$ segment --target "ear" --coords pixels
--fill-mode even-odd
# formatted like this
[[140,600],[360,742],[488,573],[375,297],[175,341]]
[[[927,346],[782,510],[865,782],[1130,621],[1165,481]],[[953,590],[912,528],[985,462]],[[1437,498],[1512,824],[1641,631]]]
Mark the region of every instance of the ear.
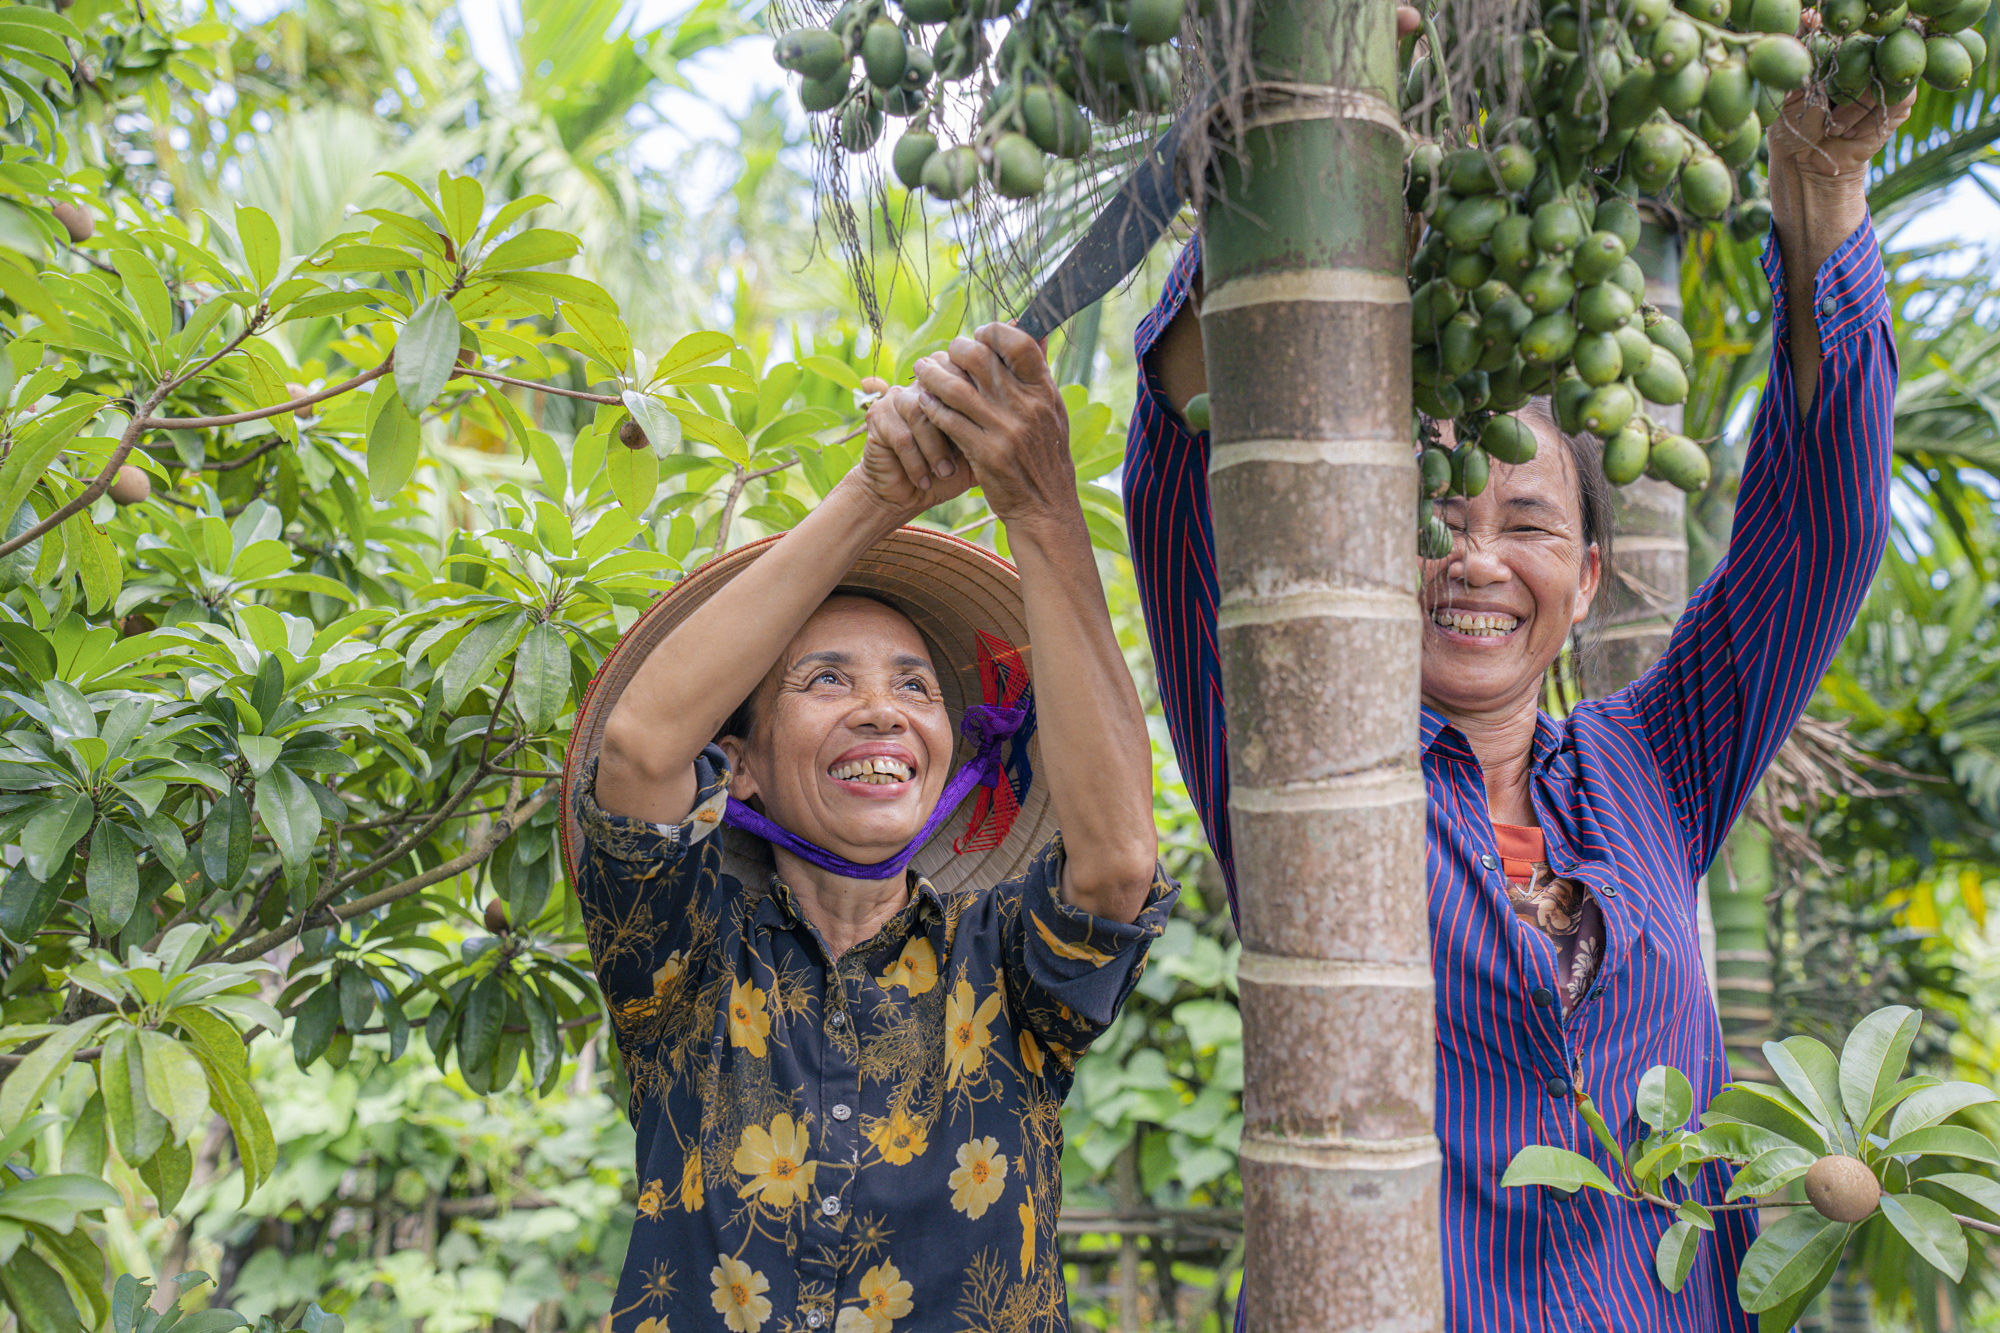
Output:
[[751,768],[748,751],[742,739],[734,736],[725,736],[717,739],[716,744],[724,751],[731,769],[730,793],[737,801],[747,803],[758,794],[758,785]]
[[1579,594],[1573,610],[1572,624],[1581,624],[1588,616],[1601,583],[1602,568],[1600,547],[1595,543],[1588,545],[1579,573]]

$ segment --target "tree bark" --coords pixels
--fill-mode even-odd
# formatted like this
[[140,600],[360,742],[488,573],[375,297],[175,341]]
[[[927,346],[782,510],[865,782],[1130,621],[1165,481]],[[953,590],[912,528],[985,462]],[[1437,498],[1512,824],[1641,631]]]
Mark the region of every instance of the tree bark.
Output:
[[1442,1327],[1437,1143],[1434,1134],[1434,1027],[1425,863],[1424,792],[1417,751],[1420,665],[1401,139],[1394,102],[1393,9],[1383,0],[1238,0],[1248,13],[1249,63],[1265,81],[1244,97],[1239,136],[1219,145],[1206,216],[1202,321],[1213,422],[1210,476],[1219,573],[1219,645],[1229,706],[1231,799],[1244,950],[1240,970],[1246,1065],[1243,1148],[1247,1315],[1254,1333],[1418,1332]]

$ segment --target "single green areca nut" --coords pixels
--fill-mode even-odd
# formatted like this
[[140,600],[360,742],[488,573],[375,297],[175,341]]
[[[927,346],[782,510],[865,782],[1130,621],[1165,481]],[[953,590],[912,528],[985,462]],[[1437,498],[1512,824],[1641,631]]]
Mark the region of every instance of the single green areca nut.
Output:
[[1095,80],[1116,83],[1131,83],[1133,75],[1131,42],[1123,28],[1112,24],[1099,24],[1090,29],[1081,41],[1084,67]]
[[1965,46],[1950,35],[1940,34],[1929,37],[1926,42],[1926,62],[1923,77],[1924,81],[1940,91],[1955,91],[1969,84],[1973,70],[1973,65]]
[[1023,134],[1009,133],[1001,135],[993,144],[989,169],[996,191],[1004,197],[1016,199],[1030,198],[1040,194],[1045,184],[1045,154]]
[[1585,332],[1578,337],[1573,353],[1573,362],[1580,377],[1593,388],[1614,382],[1623,374],[1623,354],[1615,337],[1609,333]]
[[833,73],[822,78],[808,78],[802,81],[799,92],[799,98],[802,108],[811,114],[830,111],[845,99],[851,86],[851,64],[844,61]]
[[1682,113],[1691,111],[1700,105],[1706,92],[1710,76],[1709,66],[1697,59],[1681,67],[1659,83],[1656,90],[1661,106],[1671,113]]
[[1911,12],[1917,16],[1928,19],[1933,18],[1941,18],[1954,7],[1958,0],[1908,0]]
[[1448,451],[1437,448],[1426,448],[1421,455],[1420,468],[1422,494],[1426,497],[1435,499],[1444,495],[1450,488],[1453,472],[1451,456]]
[[1628,72],[1612,96],[1607,112],[1607,121],[1613,130],[1634,130],[1653,114],[1659,105],[1657,91],[1659,77],[1651,63],[1641,61]]
[[1469,313],[1461,312],[1444,323],[1440,330],[1438,342],[1440,375],[1441,379],[1455,379],[1473,369],[1483,349],[1481,339],[1479,321]]
[[1858,30],[1867,16],[1866,0],[1821,0],[1820,7],[1823,29],[1837,36],[1844,36]]
[[1685,401],[1689,390],[1686,375],[1672,353],[1663,348],[1655,347],[1649,360],[1632,367],[1634,386],[1646,401],[1662,405],[1672,405]]
[[1704,490],[1709,481],[1711,468],[1706,452],[1684,435],[1670,434],[1655,442],[1651,451],[1651,467],[1660,477],[1684,492],[1692,494]]
[[1583,404],[1595,391],[1578,376],[1571,373],[1557,378],[1551,393],[1559,427],[1567,434],[1577,434],[1583,430],[1582,415]]
[[1167,42],[1179,33],[1187,0],[1127,0],[1126,29],[1139,44],[1150,46]]
[[837,136],[841,147],[851,153],[861,153],[871,148],[880,140],[885,124],[883,111],[864,98],[855,98],[842,108],[837,125]]
[[1501,188],[1508,193],[1518,193],[1528,188],[1536,175],[1537,163],[1531,148],[1519,143],[1506,143],[1494,151],[1493,165],[1498,175]]
[[1534,391],[1526,386],[1523,381],[1527,368],[1516,355],[1505,366],[1490,372],[1490,394],[1487,405],[1489,410],[1497,412],[1511,412],[1527,404],[1534,395]]
[[1593,389],[1580,407],[1578,417],[1584,430],[1602,437],[1617,431],[1629,421],[1637,409],[1637,398],[1633,391],[1622,382],[1616,382]]
[[1626,366],[1644,366],[1651,360],[1655,346],[1642,329],[1642,320],[1632,320],[1613,334],[1619,345],[1623,362]]
[[1875,45],[1873,54],[1877,75],[1886,87],[1913,82],[1925,73],[1927,54],[1925,41],[1915,29],[1904,28],[1883,38]]
[[1557,309],[1534,319],[1520,335],[1517,345],[1518,352],[1529,365],[1551,366],[1559,364],[1569,358],[1577,340],[1577,326],[1567,310]]
[[1987,44],[1983,36],[1976,29],[1967,29],[1953,34],[1955,40],[1964,48],[1973,67],[1977,68],[1985,63],[1988,52]]
[[1485,151],[1480,148],[1459,148],[1445,158],[1444,175],[1448,188],[1460,195],[1469,196],[1491,194],[1497,190],[1498,182]]
[[1799,28],[1802,11],[1800,0],[1753,0],[1749,18],[1749,29],[1756,32],[1794,36]]
[[808,78],[824,78],[842,67],[848,58],[845,49],[838,37],[824,29],[802,28],[791,31],[779,38],[774,47],[774,59],[782,67]]
[[1446,277],[1456,286],[1464,290],[1475,291],[1487,283],[1493,268],[1493,262],[1489,256],[1476,250],[1453,250],[1448,252],[1444,269]]
[[1881,13],[1872,12],[1862,26],[1862,32],[1875,37],[1885,36],[1906,26],[1911,16],[1910,6],[1906,3],[1899,3],[1893,8]]
[[926,86],[935,73],[935,66],[930,53],[913,44],[906,47],[907,63],[900,87],[907,91],[918,91]]
[[1575,294],[1575,286],[1566,266],[1555,262],[1545,262],[1523,277],[1516,286],[1521,298],[1530,309],[1542,314],[1562,309],[1567,306]]
[[1440,382],[1441,374],[1436,346],[1434,345],[1417,346],[1412,349],[1412,374],[1414,382],[1419,385],[1435,385]]
[[1674,318],[1649,308],[1644,321],[1646,334],[1656,345],[1666,348],[1681,364],[1684,371],[1691,371],[1694,357],[1691,341],[1683,326]]
[[1419,529],[1418,553],[1422,559],[1439,560],[1447,558],[1451,553],[1454,543],[1451,531],[1442,519],[1433,514],[1425,518]]
[[1080,157],[1088,150],[1091,142],[1091,129],[1088,121],[1075,101],[1058,88],[1047,85],[1034,85],[1025,90],[1022,101],[1022,117],[1029,137],[1043,150],[1057,157],[1072,159]]
[[887,89],[899,86],[907,65],[907,47],[900,29],[887,19],[877,19],[868,26],[861,43],[861,56],[869,81],[879,88]]
[[1497,415],[1488,419],[1481,429],[1479,440],[1480,447],[1494,458],[1506,464],[1517,465],[1530,461],[1535,457],[1538,447],[1538,440],[1532,428],[1514,416]]
[[1671,74],[1698,60],[1703,46],[1700,31],[1686,19],[1676,16],[1664,21],[1654,35],[1650,58],[1658,71]]
[[1732,56],[1710,67],[1710,76],[1703,100],[1704,108],[1720,126],[1732,131],[1752,115],[1754,108],[1752,79],[1746,62],[1739,57]]
[[1603,453],[1603,469],[1606,479],[1615,485],[1626,485],[1643,475],[1647,467],[1650,451],[1650,440],[1645,430],[1635,424],[1629,423],[1605,439]]
[[1582,286],[1603,281],[1609,277],[1627,255],[1627,244],[1617,235],[1605,229],[1594,232],[1576,248],[1571,267],[1573,280]]
[[1436,341],[1438,332],[1446,321],[1458,312],[1462,299],[1458,290],[1445,279],[1426,282],[1412,296],[1412,321],[1414,341],[1420,345]]
[[1508,214],[1510,206],[1506,199],[1492,195],[1478,195],[1461,200],[1443,220],[1441,226],[1449,245],[1456,250],[1476,250],[1485,244],[1500,220]]
[[1195,395],[1187,402],[1182,413],[1184,419],[1194,431],[1203,432],[1210,429],[1210,402],[1208,393],[1204,392]]
[[939,144],[936,135],[924,130],[910,130],[901,136],[892,153],[892,164],[895,175],[905,187],[913,190],[922,186],[924,166],[938,150]]
[[1761,38],[1752,44],[1748,58],[1750,72],[1758,83],[1786,91],[1802,87],[1811,73],[1811,60],[1804,44],[1788,34],[1772,34]]
[[926,190],[938,199],[949,202],[962,198],[973,188],[978,178],[980,166],[977,154],[973,148],[962,145],[940,150],[927,161],[922,172],[922,182]]
[[1613,198],[1599,204],[1593,225],[1597,232],[1608,232],[1617,237],[1627,253],[1638,244],[1641,235],[1642,223],[1638,210],[1630,201],[1622,198]]
[[1781,112],[1787,91],[1760,82],[1757,86],[1756,105],[1757,118],[1760,124],[1767,128],[1776,121]]
[[1462,412],[1476,412],[1486,405],[1490,392],[1490,378],[1485,372],[1475,368],[1453,382],[1459,392],[1462,404]]
[[1992,5],[1992,0],[1955,0],[1951,5],[1936,16],[1938,20],[1933,30],[1955,32],[1977,26],[1984,20]]
[[1490,461],[1484,451],[1476,445],[1468,444],[1459,446],[1451,455],[1454,468],[1454,490],[1468,497],[1475,497],[1483,492],[1490,478]]
[[1548,39],[1557,49],[1575,54],[1580,48],[1580,19],[1575,9],[1566,4],[1548,12],[1543,19],[1543,30]]
[[1437,420],[1446,420],[1457,417],[1463,409],[1462,399],[1453,382],[1448,380],[1436,385],[1417,384],[1413,390],[1413,402],[1423,414]]
[[1629,0],[1625,7],[1626,26],[1630,33],[1640,34],[1656,31],[1668,16],[1671,10],[1670,0]]
[[1688,149],[1685,137],[1679,128],[1669,121],[1651,121],[1637,132],[1628,150],[1628,169],[1638,184],[1647,191],[1658,191],[1672,181],[1684,162]]
[[1494,264],[1494,271],[1510,279],[1525,273],[1533,267],[1536,257],[1531,237],[1532,219],[1522,214],[1511,214],[1496,225],[1489,238],[1488,249]]
[[1471,294],[1471,304],[1473,313],[1483,317],[1492,305],[1503,298],[1513,295],[1513,288],[1508,284],[1495,278],[1478,282],[1473,288]]
[[1747,118],[1717,149],[1718,158],[1731,170],[1739,170],[1753,161],[1764,137],[1763,125],[1753,116]]
[[1516,293],[1508,288],[1504,295],[1491,302],[1483,313],[1481,323],[1483,337],[1489,346],[1504,342],[1511,347],[1537,318]]
[[926,25],[945,22],[956,16],[959,10],[955,0],[901,0],[901,7],[904,15],[910,22]]
[[1679,174],[1682,203],[1695,216],[1710,219],[1720,218],[1727,209],[1732,197],[1732,180],[1730,170],[1719,160],[1711,155],[1690,163]]
[[1579,325],[1586,330],[1602,333],[1611,333],[1624,326],[1636,312],[1637,304],[1623,288],[1612,282],[1605,282],[1579,289],[1576,299],[1576,314]]
[[1583,239],[1585,232],[1583,220],[1575,205],[1566,199],[1558,199],[1545,204],[1535,212],[1530,236],[1537,250],[1544,255],[1564,255]]

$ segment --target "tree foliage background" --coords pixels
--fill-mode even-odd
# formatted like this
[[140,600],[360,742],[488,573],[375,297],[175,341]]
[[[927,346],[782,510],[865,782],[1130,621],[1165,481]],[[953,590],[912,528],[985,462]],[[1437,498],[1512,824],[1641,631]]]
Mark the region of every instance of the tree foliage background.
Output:
[[[440,0],[304,0],[256,25],[199,9],[53,0],[0,7],[0,1070],[0,1300],[18,1329],[138,1328],[178,1300],[188,1329],[584,1330],[602,1319],[638,1208],[619,1069],[555,846],[555,778],[576,697],[606,650],[657,593],[715,551],[789,526],[854,463],[862,375],[897,375],[960,328],[970,303],[942,233],[872,236],[884,327],[861,327],[842,258],[819,247],[795,128],[772,100],[664,167],[637,147],[702,54],[757,27],[741,5],[702,0],[666,26],[634,31],[608,0],[524,0],[515,87],[496,86],[468,55],[459,16]],[[1872,606],[1821,698],[1868,752],[1915,774],[1907,795],[1792,810],[1830,853],[1778,889],[1783,1022],[1839,1024],[1895,997],[1938,1016],[1929,1059],[1993,1080],[1985,894],[2000,875],[2000,657],[1989,628],[2000,593],[1993,303],[1984,288],[1937,290],[1906,255],[1901,532]],[[1162,840],[1188,891],[1123,1021],[1084,1059],[1065,1117],[1070,1214],[1235,1208],[1241,1066],[1227,909],[1157,726]],[[1128,332],[1154,280],[1143,276],[1058,344],[1080,486],[1136,678],[1152,689],[1113,487],[1132,384]],[[1723,424],[1761,371],[1754,253],[1725,237],[1688,269],[1719,458],[1733,446]],[[1235,1297],[1228,1230],[1202,1263],[1160,1258],[1145,1316],[1165,1326],[1216,1327]],[[1978,99],[1933,124],[1959,148],[1917,199],[1990,156],[1992,115]],[[1892,1314],[1981,1316],[1982,1297],[1898,1288],[1893,1252],[1873,1276]],[[1007,549],[976,493],[925,520]],[[1076,1269],[1078,1322],[1136,1321],[1105,1303]],[[1727,466],[1697,514],[1726,534]]]

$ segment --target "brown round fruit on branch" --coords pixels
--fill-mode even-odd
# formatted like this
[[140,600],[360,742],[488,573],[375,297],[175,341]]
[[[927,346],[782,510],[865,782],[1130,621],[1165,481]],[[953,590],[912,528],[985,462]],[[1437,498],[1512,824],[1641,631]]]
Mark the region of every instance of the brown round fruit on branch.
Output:
[[1862,1161],[1850,1156],[1837,1154],[1822,1157],[1805,1174],[1804,1185],[1809,1201],[1822,1216],[1837,1222],[1858,1223],[1874,1213],[1879,1205],[1881,1187],[1873,1173]]
[[618,438],[620,443],[629,449],[637,450],[649,447],[649,440],[646,434],[634,421],[627,419],[618,427]]
[[95,227],[94,217],[85,209],[69,202],[57,202],[51,206],[51,214],[64,228],[73,244],[82,244],[94,235]]
[[495,935],[506,934],[510,929],[510,923],[505,903],[497,897],[489,900],[484,910],[484,923],[488,931]]
[[107,492],[117,505],[125,507],[141,503],[149,497],[151,488],[150,478],[146,472],[136,466],[128,464],[120,467],[109,487]]
[[[313,391],[303,384],[289,382],[284,386],[288,398],[295,400],[309,396]],[[314,416],[317,411],[316,405],[303,405],[292,410],[295,418],[304,419]]]
[[158,628],[156,621],[150,616],[135,612],[123,618],[119,623],[119,632],[121,637],[132,637]]

